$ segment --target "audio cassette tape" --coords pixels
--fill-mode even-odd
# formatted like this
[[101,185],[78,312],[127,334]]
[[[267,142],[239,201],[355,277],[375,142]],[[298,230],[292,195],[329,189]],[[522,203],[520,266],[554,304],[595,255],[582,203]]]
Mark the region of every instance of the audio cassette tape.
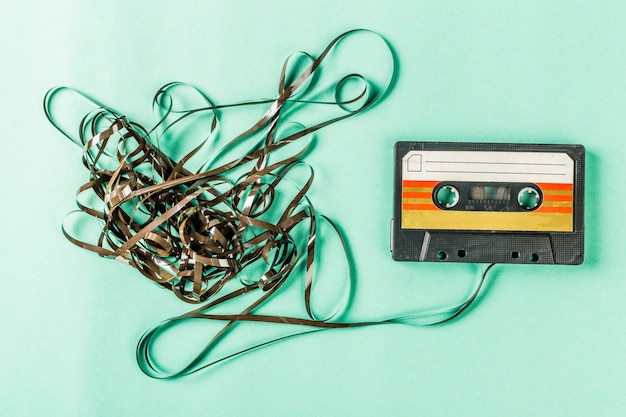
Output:
[[403,261],[466,262],[581,265],[584,254],[584,180],[585,148],[579,145],[427,142],[397,142],[395,148],[394,213],[391,230],[391,248],[394,260]]

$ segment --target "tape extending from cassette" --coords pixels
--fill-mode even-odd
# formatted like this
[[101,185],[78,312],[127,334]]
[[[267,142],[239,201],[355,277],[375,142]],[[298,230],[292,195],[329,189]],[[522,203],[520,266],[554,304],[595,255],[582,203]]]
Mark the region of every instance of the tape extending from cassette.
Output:
[[413,142],[397,142],[395,148],[394,217],[392,221],[391,248],[394,260],[406,261],[465,262],[531,264],[582,264],[584,254],[584,178],[585,148],[579,145],[500,144],[490,143]]

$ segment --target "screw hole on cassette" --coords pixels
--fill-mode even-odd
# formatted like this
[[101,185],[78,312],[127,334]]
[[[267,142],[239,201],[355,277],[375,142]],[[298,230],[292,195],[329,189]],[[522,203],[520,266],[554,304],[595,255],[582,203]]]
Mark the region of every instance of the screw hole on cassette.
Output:
[[459,249],[457,253],[458,257],[463,258],[466,256],[466,251],[463,249]]
[[518,259],[520,256],[520,252],[516,250],[511,253],[511,257],[514,259]]
[[537,262],[539,259],[539,255],[535,253],[531,253],[533,254],[530,254],[529,259],[531,262]]
[[446,252],[444,251],[439,251],[437,254],[437,258],[440,260],[446,260],[448,256]]

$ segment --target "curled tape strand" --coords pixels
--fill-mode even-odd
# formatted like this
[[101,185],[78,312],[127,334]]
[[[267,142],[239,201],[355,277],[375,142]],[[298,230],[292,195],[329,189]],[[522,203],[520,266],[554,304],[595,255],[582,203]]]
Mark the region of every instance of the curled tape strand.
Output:
[[[348,304],[352,271],[346,276],[343,294],[331,313],[322,319],[314,310],[312,294],[318,226],[323,222],[339,237],[347,261],[346,243],[336,224],[316,212],[307,195],[314,177],[313,169],[301,159],[310,147],[308,141],[295,151],[288,146],[325,127],[365,111],[383,98],[391,88],[395,69],[393,53],[385,40],[373,32],[360,29],[346,32],[333,39],[317,58],[301,53],[308,65],[292,78],[294,56],[287,59],[281,70],[277,97],[223,105],[216,105],[198,89],[183,83],[170,83],[161,88],[154,97],[153,106],[158,122],[149,130],[77,90],[61,87],[50,90],[43,101],[45,114],[53,125],[83,150],[82,161],[91,176],[77,191],[78,210],[69,214],[66,222],[75,215],[83,216],[100,225],[96,244],[78,238],[65,223],[62,232],[75,245],[126,264],[186,302],[201,305],[196,309],[158,324],[142,336],[137,347],[137,360],[143,372],[154,378],[174,378],[190,374],[225,360],[288,338],[321,330],[394,323],[430,325],[446,322],[458,316],[475,300],[492,265],[487,268],[469,298],[449,309],[369,322],[333,322]],[[334,100],[306,94],[315,86],[319,69],[341,42],[357,34],[371,34],[387,49],[391,74],[381,88],[369,88],[370,81],[363,75],[350,72],[335,83]],[[152,346],[157,337],[177,323],[188,320],[209,320],[223,324],[196,356],[178,371],[163,371],[152,354]],[[307,330],[278,337],[214,359],[209,356],[235,325],[244,322],[305,326]],[[261,118],[231,140],[195,169],[190,165],[214,142],[220,126],[219,113],[224,110],[261,105],[269,106]],[[304,307],[307,318],[255,313],[278,293],[304,262]],[[81,119],[77,136],[62,128],[53,114],[55,98],[62,92],[70,92],[97,107]],[[182,137],[174,131],[199,126],[206,130],[203,139],[179,159],[169,157],[166,144]],[[288,117],[300,109],[318,105],[331,106],[341,113],[306,127],[289,121]],[[251,295],[256,298],[237,314],[219,314],[216,310]],[[233,152],[237,146],[255,140],[257,144],[225,163],[217,164],[218,158]],[[197,106],[182,106],[176,99],[183,88],[202,102]],[[343,98],[342,90],[351,79],[362,85],[352,97]],[[265,271],[255,278],[246,268],[259,262],[265,264]],[[287,178],[296,170],[306,171],[299,187]],[[289,122],[298,129],[288,135],[281,131]],[[287,154],[274,162],[279,150]],[[278,199],[294,190],[285,202]]]

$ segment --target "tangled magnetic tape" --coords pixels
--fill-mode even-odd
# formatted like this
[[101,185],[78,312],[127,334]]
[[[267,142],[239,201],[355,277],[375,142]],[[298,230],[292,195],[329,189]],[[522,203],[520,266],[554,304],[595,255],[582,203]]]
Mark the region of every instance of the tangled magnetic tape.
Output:
[[[458,144],[399,143],[396,148],[396,194],[393,233],[393,258],[400,260],[458,260],[490,263],[467,298],[451,307],[374,321],[346,322],[338,319],[349,300],[352,274],[349,270],[337,304],[324,318],[312,307],[316,250],[320,250],[318,230],[321,224],[335,232],[347,255],[342,235],[332,221],[316,212],[307,194],[313,183],[313,170],[304,160],[313,134],[328,125],[356,115],[376,105],[389,92],[395,77],[395,58],[386,40],[371,31],[360,29],[346,32],[333,39],[317,58],[305,53],[292,54],[283,64],[276,98],[217,105],[198,89],[183,83],[170,83],[159,89],[152,102],[157,121],[148,129],[120,112],[68,87],[50,89],[44,100],[44,110],[51,123],[83,151],[82,160],[90,179],[78,189],[77,210],[68,215],[62,229],[69,241],[100,256],[121,261],[188,303],[199,304],[196,309],[156,325],[142,336],[137,347],[137,360],[142,371],[153,378],[173,378],[187,375],[250,351],[295,336],[328,329],[396,323],[422,326],[443,323],[460,315],[475,300],[493,263],[529,258],[533,249],[539,263],[576,263],[582,259],[582,185],[583,159],[578,148],[554,147],[538,152],[523,146],[502,145],[468,149]],[[172,371],[155,358],[154,344],[158,337],[176,324],[192,320],[210,321],[221,325],[194,357]],[[340,71],[334,82],[324,84],[320,69],[337,58],[350,39],[364,37],[378,46],[385,58],[374,63],[385,68],[387,75],[376,81],[359,71]],[[233,328],[246,324],[291,325],[291,333],[270,336],[223,354],[215,351]],[[262,106],[267,110],[251,126],[217,147],[221,113]],[[259,313],[292,280],[303,280],[303,316]],[[89,104],[90,110],[82,118],[75,136],[58,121],[59,97],[68,94]],[[554,167],[538,176],[515,168],[518,157]],[[471,169],[502,168],[506,165],[507,174],[495,183],[483,175],[465,175]],[[527,238],[523,229],[507,226],[521,220],[542,225]],[[305,114],[307,119],[333,113],[305,127],[293,118]],[[508,244],[492,252],[485,236],[496,239],[495,245]],[[554,172],[564,174],[562,181],[543,181]],[[83,237],[88,225],[98,227],[93,235]],[[556,183],[570,184],[571,188],[557,188]],[[466,220],[479,228],[465,228]],[[525,159],[520,166],[531,167]]]

